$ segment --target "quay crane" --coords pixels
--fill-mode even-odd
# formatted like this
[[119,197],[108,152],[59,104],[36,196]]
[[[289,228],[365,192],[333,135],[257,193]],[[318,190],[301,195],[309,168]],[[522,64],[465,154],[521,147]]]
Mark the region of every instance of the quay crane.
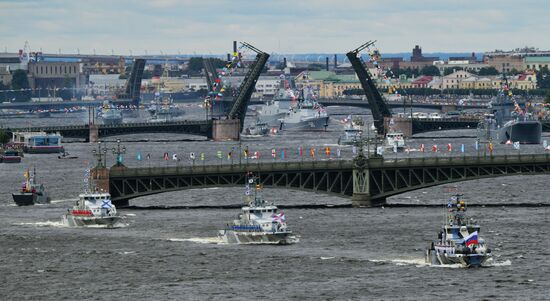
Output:
[[368,41],[357,48],[347,53],[346,55],[355,71],[359,79],[368,101],[374,120],[374,125],[379,133],[384,133],[384,118],[391,118],[392,114],[386,102],[377,88],[375,83],[363,60],[361,59],[360,52],[365,49],[373,45],[377,41]]

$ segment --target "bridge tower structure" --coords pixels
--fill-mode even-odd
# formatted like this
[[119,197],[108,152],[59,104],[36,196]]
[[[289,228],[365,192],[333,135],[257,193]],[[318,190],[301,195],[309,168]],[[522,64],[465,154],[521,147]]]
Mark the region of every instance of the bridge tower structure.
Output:
[[132,104],[138,106],[140,101],[140,93],[141,83],[145,66],[146,60],[137,58],[139,59],[134,59],[130,74],[126,82],[125,87],[124,93],[118,94],[117,97],[119,99],[128,99],[132,100]]
[[247,109],[257,81],[270,55],[245,42],[241,42],[243,46],[255,52],[256,52],[256,57],[245,76],[241,84],[236,92],[229,110],[227,114],[227,120],[214,120],[213,125],[213,140],[225,140],[229,139],[236,140],[240,139],[240,133],[243,127]]
[[384,126],[384,122],[385,118],[391,118],[392,114],[388,105],[377,88],[375,83],[363,60],[361,59],[360,52],[365,49],[373,45],[377,41],[369,41],[346,54],[356,73],[367,98],[374,120],[374,124],[379,134],[380,133],[385,133]]

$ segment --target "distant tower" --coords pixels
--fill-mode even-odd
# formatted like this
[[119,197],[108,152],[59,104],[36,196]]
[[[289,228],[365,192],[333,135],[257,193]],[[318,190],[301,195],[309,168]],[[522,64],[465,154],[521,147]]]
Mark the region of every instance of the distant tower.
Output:
[[422,49],[418,46],[420,45],[415,45],[415,46],[412,51],[412,54],[411,61],[415,61],[422,58]]

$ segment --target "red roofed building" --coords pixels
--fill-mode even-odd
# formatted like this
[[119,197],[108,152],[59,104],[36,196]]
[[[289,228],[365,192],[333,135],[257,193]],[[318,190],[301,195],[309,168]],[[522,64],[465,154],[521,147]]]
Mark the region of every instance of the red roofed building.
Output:
[[413,81],[411,84],[414,88],[427,88],[429,83],[432,81],[433,77],[431,76],[421,76]]

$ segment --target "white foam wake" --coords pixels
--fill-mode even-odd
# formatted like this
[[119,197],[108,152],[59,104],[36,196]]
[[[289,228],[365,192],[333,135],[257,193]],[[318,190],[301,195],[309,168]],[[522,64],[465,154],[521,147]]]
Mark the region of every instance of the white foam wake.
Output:
[[193,238],[170,238],[166,239],[169,241],[178,242],[191,242],[205,244],[220,244],[224,242],[219,238],[217,237],[195,237]]
[[18,223],[14,223],[14,225],[28,226],[47,227],[67,227],[65,224],[60,221],[48,221],[44,222],[36,222]]

